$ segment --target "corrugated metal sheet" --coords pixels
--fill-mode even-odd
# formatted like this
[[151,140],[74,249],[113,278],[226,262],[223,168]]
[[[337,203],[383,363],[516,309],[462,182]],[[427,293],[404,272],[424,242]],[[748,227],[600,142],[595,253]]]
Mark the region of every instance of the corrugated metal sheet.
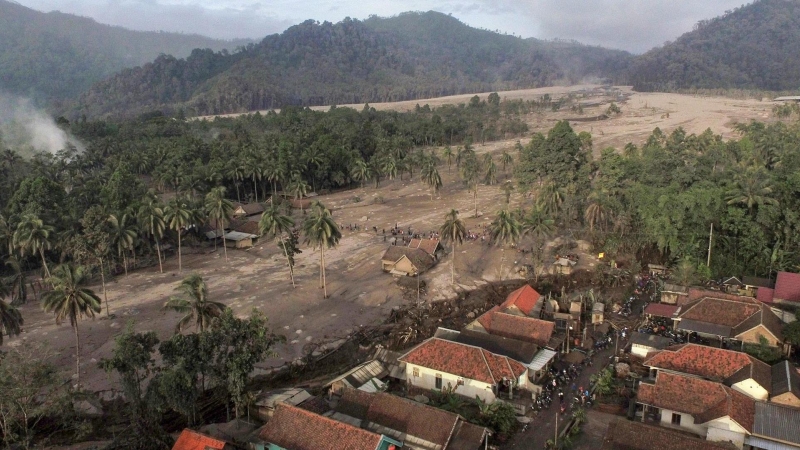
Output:
[[381,379],[389,374],[379,360],[371,360],[361,365],[357,366],[349,371],[335,378],[326,384],[327,387],[336,382],[342,382],[350,387],[357,389],[369,382],[370,379],[375,378]]
[[772,403],[760,402],[756,402],[755,407],[755,417],[753,430],[753,434],[785,442],[789,442],[800,445],[800,410],[779,405]]
[[754,436],[750,436],[745,438],[745,444],[752,446],[755,448],[766,450],[796,450],[800,447],[786,444],[765,439]]
[[529,370],[536,371],[540,370],[554,358],[557,352],[547,349],[541,349],[534,358],[532,362],[528,366]]
[[691,331],[709,335],[717,336],[730,337],[731,335],[731,327],[688,319],[684,319],[679,322],[678,327],[679,330]]

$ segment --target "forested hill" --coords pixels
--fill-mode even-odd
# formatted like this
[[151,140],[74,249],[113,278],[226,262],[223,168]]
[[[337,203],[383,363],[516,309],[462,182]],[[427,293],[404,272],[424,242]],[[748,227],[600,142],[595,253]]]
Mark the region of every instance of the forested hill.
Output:
[[774,91],[800,89],[800,0],[758,0],[753,3],[737,9],[717,18],[699,23],[694,31],[685,34],[674,42],[653,50],[637,58],[631,68],[629,80],[637,91],[663,91],[690,88],[754,88]]
[[201,36],[171,33],[131,31],[123,28],[100,24],[91,19],[58,12],[45,13],[33,10],[12,2],[0,0],[0,88],[5,92],[29,97],[41,102],[72,98],[85,91],[94,83],[128,67],[134,67],[153,60],[161,53],[183,57],[188,56],[193,48],[232,49],[240,45],[246,45],[248,41],[220,41]]
[[188,115],[200,115],[239,112],[293,105],[317,105],[406,100],[455,94],[549,85],[560,82],[576,82],[586,78],[615,78],[626,69],[631,57],[628,53],[572,43],[525,40],[469,27],[446,14],[428,13],[407,13],[391,18],[371,18],[365,21],[347,19],[336,24],[307,21],[233,54],[197,50],[185,59],[161,57],[146,65],[125,71],[92,87],[70,111],[71,115],[104,116],[130,116],[156,109],[170,113],[182,107]]

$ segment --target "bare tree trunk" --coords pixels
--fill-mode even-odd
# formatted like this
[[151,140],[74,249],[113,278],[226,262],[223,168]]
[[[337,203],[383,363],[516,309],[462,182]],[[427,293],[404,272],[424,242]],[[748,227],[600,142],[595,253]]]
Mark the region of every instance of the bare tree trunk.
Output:
[[474,195],[475,215],[476,219],[478,216],[477,195],[477,185],[476,183],[474,190]]
[[182,273],[182,263],[181,242],[181,234],[180,229],[177,230],[178,238],[178,248],[179,268],[179,273]]
[[76,366],[77,384],[79,390],[80,388],[80,347],[79,334],[78,323],[76,319],[75,325],[76,349]]
[[108,303],[106,287],[104,273],[104,267],[103,258],[99,258],[100,264],[101,280],[103,291],[104,300],[106,305],[107,318],[108,317],[110,316],[109,311],[109,307]]
[[40,248],[39,251],[42,261],[45,274],[46,277],[49,278],[51,276],[47,265],[46,262],[42,248]]
[[281,236],[281,242],[284,250],[285,256],[286,257],[290,272],[290,276],[292,283],[293,287],[296,287],[293,275],[293,268],[291,262],[289,258],[288,253],[286,246],[285,240]]
[[227,248],[224,235],[223,230],[224,229],[220,228],[220,235],[221,235],[223,240],[222,240],[225,258],[227,262],[228,261]]
[[163,268],[161,255],[160,248],[160,243],[158,239],[156,237],[157,253],[157,254],[159,262],[160,273],[163,273]]
[[322,246],[321,249],[322,274],[322,278],[324,294],[324,298],[328,298],[326,284],[325,267],[324,250],[324,246]]
[[128,275],[128,271],[127,258],[125,253],[124,251],[122,252],[123,260],[124,272],[126,276]]
[[454,277],[454,271],[455,261],[456,249],[455,242],[453,242],[453,255],[451,267],[451,284],[455,284]]

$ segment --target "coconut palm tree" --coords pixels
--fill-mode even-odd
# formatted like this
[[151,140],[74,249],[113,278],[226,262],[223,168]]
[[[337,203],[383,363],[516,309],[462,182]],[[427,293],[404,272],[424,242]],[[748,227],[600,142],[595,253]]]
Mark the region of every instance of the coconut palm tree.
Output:
[[355,180],[361,182],[361,186],[362,190],[364,186],[364,182],[370,179],[372,175],[372,171],[370,165],[360,157],[355,161],[351,171],[351,177]]
[[504,149],[501,155],[502,170],[503,170],[504,174],[508,165],[513,165],[513,158],[511,154],[506,150],[508,149]]
[[505,202],[507,206],[509,205],[510,201],[510,197],[515,188],[514,187],[513,182],[510,180],[505,181],[500,187],[500,189],[503,193],[505,198]]
[[337,246],[341,235],[339,227],[333,219],[330,210],[318,201],[314,201],[311,206],[311,212],[303,224],[303,229],[306,243],[311,245],[315,249],[319,248],[320,252],[320,286],[324,292],[324,298],[327,298],[327,292],[325,270],[325,258],[324,256],[325,248],[331,248]]
[[279,241],[283,249],[289,268],[291,280],[294,288],[296,287],[293,275],[293,267],[288,252],[284,237],[284,233],[291,233],[291,229],[295,224],[293,220],[289,217],[280,213],[279,209],[276,205],[272,205],[263,213],[259,223],[259,231],[264,235],[272,237]]
[[165,228],[163,208],[162,208],[154,191],[150,190],[145,196],[138,211],[137,218],[139,224],[139,228],[145,235],[154,239],[156,246],[160,272],[163,273],[163,268],[160,250],[160,240],[163,235]]
[[544,212],[550,215],[554,215],[560,212],[564,201],[564,194],[553,182],[547,182],[541,189],[539,199],[537,203],[542,206]]
[[303,211],[302,203],[302,199],[308,194],[310,186],[308,185],[306,181],[301,178],[299,174],[295,174],[287,189],[292,196],[297,200],[298,200],[301,207],[301,211]]
[[430,191],[431,201],[435,193],[441,188],[442,184],[442,180],[437,168],[434,164],[431,163],[424,166],[422,172],[422,178],[424,183],[429,187]]
[[22,218],[16,229],[13,238],[14,244],[20,251],[20,256],[24,257],[28,254],[38,254],[41,258],[45,275],[49,279],[50,273],[44,255],[44,251],[51,248],[50,237],[54,230],[53,227],[44,224],[42,220],[34,214],[26,214]]
[[595,226],[599,226],[602,228],[608,218],[609,212],[602,198],[594,193],[589,196],[590,202],[584,214],[584,218],[589,226],[591,231],[593,231]]
[[181,253],[182,233],[182,229],[187,229],[195,223],[196,216],[187,199],[181,198],[173,198],[164,209],[164,216],[167,226],[177,232],[178,245],[179,273],[182,272],[182,257]]
[[[3,345],[3,335],[7,333],[8,337],[21,334],[21,327],[24,322],[23,318],[18,310],[1,299],[0,300],[0,345]],[[9,295],[11,291],[7,288],[5,284],[0,284],[0,298]]]
[[484,181],[487,185],[494,185],[497,181],[497,166],[491,158],[486,166],[486,170],[485,174]]
[[450,173],[453,157],[455,156],[453,151],[451,147],[447,145],[444,149],[442,154],[444,158],[446,158],[448,165],[448,174]]
[[465,236],[466,236],[466,229],[464,223],[459,219],[457,210],[451,209],[445,216],[445,221],[439,230],[442,241],[445,244],[450,243],[452,246],[452,253],[453,257],[451,269],[451,283],[455,285],[454,270],[455,265],[456,245],[458,244],[462,244]]
[[768,175],[765,170],[750,170],[737,178],[735,187],[728,191],[726,199],[729,205],[740,204],[746,206],[751,214],[756,207],[762,205],[777,205],[779,201],[772,197],[773,189],[769,182]]
[[220,186],[213,189],[206,195],[204,209],[209,220],[217,224],[218,232],[217,237],[222,237],[224,253],[226,261],[228,261],[227,248],[225,244],[223,229],[224,229],[224,223],[228,222],[231,218],[233,213],[233,206],[231,202],[225,198],[225,187]]
[[180,285],[175,289],[183,294],[183,296],[171,297],[164,305],[164,310],[170,310],[185,314],[176,325],[175,332],[179,333],[191,323],[194,323],[196,331],[201,332],[207,330],[214,319],[220,316],[227,308],[226,304],[209,300],[207,287],[202,277],[196,274],[192,274],[183,279]]
[[108,219],[111,247],[117,249],[118,256],[122,256],[125,275],[129,274],[128,273],[127,253],[134,250],[134,246],[137,234],[137,229],[132,220],[128,214],[122,214],[118,219],[117,215],[111,214]]
[[85,316],[91,318],[101,311],[101,300],[92,290],[83,286],[88,278],[84,267],[67,264],[62,264],[55,269],[52,277],[50,277],[51,290],[42,294],[42,307],[44,311],[54,313],[57,325],[68,319],[75,332],[76,344],[76,363],[77,383],[80,384],[80,355],[79,320]]
[[13,237],[15,229],[12,224],[10,218],[5,216],[0,212],[0,241],[1,245],[5,246],[7,250],[8,255],[13,255],[14,241]]
[[[497,215],[495,219],[490,226],[490,230],[492,239],[496,245],[501,245],[516,244],[519,240],[523,228],[521,223],[507,210],[501,210]],[[501,259],[500,276],[502,281],[505,252],[503,251]]]

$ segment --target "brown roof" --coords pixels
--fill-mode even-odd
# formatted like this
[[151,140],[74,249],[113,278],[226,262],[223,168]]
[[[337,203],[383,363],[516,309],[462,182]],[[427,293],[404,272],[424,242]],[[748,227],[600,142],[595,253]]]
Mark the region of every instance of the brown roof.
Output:
[[644,314],[652,315],[659,317],[672,318],[675,313],[679,307],[678,305],[673,305],[657,303],[652,303],[647,306],[644,310]]
[[260,203],[251,203],[247,204],[241,204],[237,206],[234,206],[234,210],[241,208],[245,215],[249,216],[259,214],[265,211],[264,206]]
[[382,257],[382,261],[390,261],[395,263],[405,255],[420,272],[428,269],[434,265],[435,261],[431,255],[420,249],[398,246],[389,246],[388,248]]
[[477,319],[478,323],[489,333],[509,338],[532,342],[541,347],[546,347],[553,334],[555,323],[535,318],[518,316],[502,312],[501,307],[497,306],[482,315]]
[[489,384],[495,384],[505,378],[516,379],[526,371],[525,366],[515,361],[503,356],[496,355],[480,348],[432,337],[397,360]]
[[695,419],[695,423],[701,424],[721,417],[728,416],[749,431],[752,431],[754,412],[754,401],[742,394],[719,383],[696,378],[673,374],[668,372],[658,372],[655,384],[641,383],[637,395],[638,402],[683,413],[691,414]]
[[603,445],[600,450],[652,450],[656,449],[661,450],[732,450],[737,448],[729,443],[712,442],[678,431],[652,425],[644,424],[639,422],[617,419],[609,423],[608,429],[603,439]]
[[172,448],[172,450],[223,450],[226,445],[225,441],[218,440],[189,429],[184,429],[176,442]]
[[530,315],[541,296],[537,291],[527,284],[522,287],[510,293],[501,305],[501,309],[505,309],[510,307],[515,306],[526,315]]
[[735,337],[760,325],[763,325],[778,341],[782,341],[782,334],[783,324],[780,319],[772,311],[766,304],[759,302],[760,310],[755,314],[735,327],[734,326],[733,333]]
[[397,431],[401,433],[434,443],[444,448],[459,450],[466,449],[477,449],[483,439],[486,429],[466,422],[457,414],[386,393],[368,393],[350,388],[345,388],[335,410],[346,415]]
[[779,300],[796,302],[800,301],[800,274],[787,272],[778,272],[775,285],[774,298]]
[[261,234],[258,222],[246,220],[238,220],[231,223],[231,229],[234,231],[260,236]]
[[[778,322],[773,321],[770,315],[775,316],[767,306],[757,300],[749,297],[735,296],[726,296],[722,298],[716,297],[704,297],[690,302],[682,307],[678,317],[684,320],[706,324],[711,324],[724,331],[716,331],[732,335],[727,337],[733,337],[762,323],[780,339],[780,321],[775,317]],[[777,330],[772,330],[777,326]]]
[[261,440],[292,450],[375,450],[378,446],[382,439],[381,435],[321,416],[287,404],[278,404],[272,419],[258,432]]
[[430,255],[435,255],[436,251],[440,244],[439,239],[415,239],[410,240],[408,247],[411,248],[418,248],[424,251]]
[[713,381],[734,383],[752,378],[769,391],[771,387],[770,366],[744,353],[694,344],[685,344],[670,347],[656,354],[645,361],[643,365],[662,369],[702,377]]

